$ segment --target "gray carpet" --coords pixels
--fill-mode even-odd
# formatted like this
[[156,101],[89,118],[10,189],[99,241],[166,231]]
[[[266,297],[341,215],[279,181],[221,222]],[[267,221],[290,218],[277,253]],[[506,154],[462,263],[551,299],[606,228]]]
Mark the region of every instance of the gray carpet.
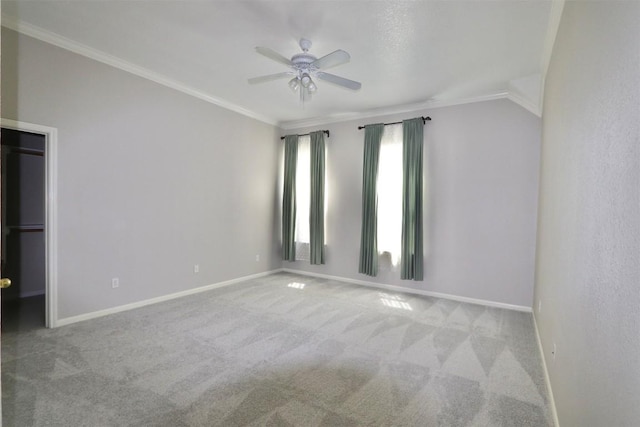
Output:
[[51,330],[10,331],[2,335],[2,408],[4,426],[404,426],[550,426],[548,403],[531,315],[446,300],[386,292],[332,281],[282,273],[204,293]]

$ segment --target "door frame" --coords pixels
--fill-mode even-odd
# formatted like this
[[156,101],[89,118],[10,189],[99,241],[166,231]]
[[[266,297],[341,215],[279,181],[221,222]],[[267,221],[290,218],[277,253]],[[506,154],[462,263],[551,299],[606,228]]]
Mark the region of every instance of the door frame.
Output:
[[45,139],[45,257],[46,261],[45,270],[45,323],[47,328],[55,328],[58,320],[57,313],[57,281],[58,275],[57,252],[57,128],[8,119],[0,118],[0,127],[20,131],[28,132],[43,135]]

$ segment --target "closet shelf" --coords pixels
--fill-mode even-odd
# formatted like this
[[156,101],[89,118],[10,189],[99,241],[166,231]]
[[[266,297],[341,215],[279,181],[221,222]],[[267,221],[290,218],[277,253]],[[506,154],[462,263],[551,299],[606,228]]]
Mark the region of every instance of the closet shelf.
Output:
[[42,224],[32,224],[28,225],[10,225],[5,227],[10,231],[27,232],[33,232],[44,231],[44,225]]

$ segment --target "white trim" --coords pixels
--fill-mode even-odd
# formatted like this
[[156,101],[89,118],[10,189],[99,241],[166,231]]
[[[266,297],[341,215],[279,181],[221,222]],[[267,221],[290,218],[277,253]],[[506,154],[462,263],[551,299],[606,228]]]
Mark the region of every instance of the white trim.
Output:
[[446,107],[507,98],[515,102],[537,115],[541,115],[520,102],[518,98],[512,97],[508,91],[496,92],[468,98],[443,100],[429,100],[417,103],[399,105],[369,110],[357,113],[350,113],[290,121],[278,121],[235,104],[229,101],[213,96],[168,77],[91,47],[31,24],[24,22],[17,18],[2,13],[1,20],[1,26],[97,61],[138,76],[226,109],[271,125],[276,125],[284,130],[323,125],[347,121],[388,115],[399,114],[420,110]]
[[553,51],[565,3],[565,0],[552,0],[550,9],[547,30],[543,46],[543,49],[540,66],[541,72],[541,86],[539,98],[539,108],[542,113],[543,108],[545,82]]
[[227,101],[213,96],[168,77],[88,46],[7,15],[1,14],[1,25],[9,29],[92,59],[157,83],[210,103],[260,121],[272,125],[276,125],[276,121]]
[[540,106],[537,105],[532,101],[512,91],[510,91],[506,99],[508,99],[524,108],[538,117],[542,117],[541,116]]
[[397,292],[409,293],[452,300],[462,302],[524,312],[532,312],[531,308],[527,307],[471,298],[433,292],[412,289],[394,285],[382,284],[347,278],[284,268],[264,272],[237,278],[204,286],[157,297],[132,303],[92,312],[57,320],[54,327],[58,327],[134,309],[170,300],[215,289],[274,274],[284,272],[328,279],[354,284]]
[[57,320],[55,327],[63,326],[91,319],[105,316],[142,307],[149,305],[167,301],[219,288],[266,276],[279,272],[279,269],[264,272],[241,277],[200,287],[174,293],[127,304],[70,317]]
[[459,296],[454,295],[409,288],[395,285],[385,284],[328,275],[306,271],[284,268],[280,271],[291,273],[339,281],[347,283],[388,290],[395,292],[400,292],[432,297],[445,299],[473,304],[524,312],[532,313],[532,307],[523,306],[485,300]]
[[534,313],[533,319],[537,342],[540,355],[542,359],[542,363],[545,380],[547,386],[547,390],[550,403],[551,413],[553,422],[555,427],[560,427],[552,388],[549,373],[547,367],[546,360],[539,331],[535,314]]
[[34,291],[22,293],[19,296],[19,298],[26,298],[43,295],[46,295],[46,292],[41,290],[39,291]]
[[399,114],[421,110],[447,107],[508,98],[509,93],[505,91],[474,97],[461,99],[441,100],[430,100],[418,103],[400,105],[370,110],[359,113],[336,115],[306,119],[280,122],[278,125],[281,129],[286,130],[331,124],[335,123],[388,115]]
[[57,299],[58,295],[57,282],[58,278],[57,245],[57,171],[58,144],[56,128],[7,119],[0,118],[0,127],[40,134],[45,137],[45,192],[46,196],[45,211],[45,245],[46,255],[45,278],[45,312],[45,321],[48,328],[55,327],[57,318]]

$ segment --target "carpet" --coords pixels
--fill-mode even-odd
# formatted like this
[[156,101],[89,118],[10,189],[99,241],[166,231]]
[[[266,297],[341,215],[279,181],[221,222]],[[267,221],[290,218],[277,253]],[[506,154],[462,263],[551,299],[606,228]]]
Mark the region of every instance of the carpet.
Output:
[[420,296],[382,291],[334,281],[286,273],[277,274],[174,300],[59,328],[7,332],[2,335],[2,408],[4,426],[463,426],[551,426],[548,400],[531,314]]

